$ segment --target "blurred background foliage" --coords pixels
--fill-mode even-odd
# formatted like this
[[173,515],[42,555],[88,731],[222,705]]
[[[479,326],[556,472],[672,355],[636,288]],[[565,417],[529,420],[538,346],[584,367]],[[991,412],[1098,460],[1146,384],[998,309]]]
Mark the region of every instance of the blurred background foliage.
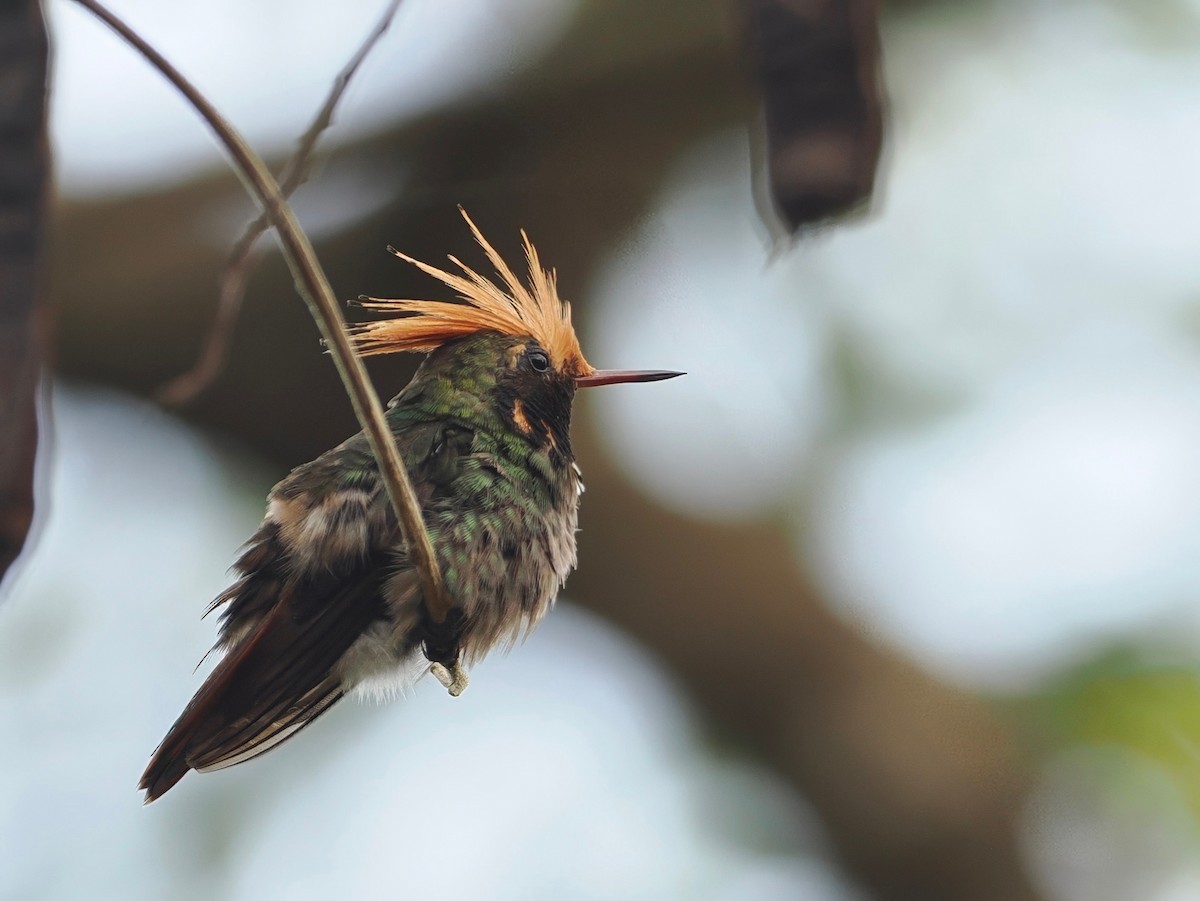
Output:
[[[1194,0],[917,0],[873,2],[663,0],[409,0],[352,87],[297,208],[340,295],[428,296],[437,289],[383,251],[390,243],[421,259],[478,258],[454,208],[461,202],[508,255],[525,227],[574,303],[586,353],[597,365],[686,368],[688,379],[582,400],[575,428],[585,480],[579,567],[557,612],[524,648],[479,667],[468,695],[454,702],[429,687],[385,709],[347,707],[260,763],[189,780],[146,812],[132,789],[143,761],[190,692],[214,627],[198,620],[275,479],[355,430],[349,407],[277,254],[265,252],[220,378],[192,405],[165,413],[147,399],[191,363],[212,320],[219,266],[252,207],[189,111],[145,66],[69,3],[47,5],[55,51],[51,129],[57,184],[45,271],[55,377],[41,464],[41,524],[0,612],[0,897],[381,897],[455,890],[481,898],[1182,899],[1200,897],[1200,567],[1200,369],[1195,210],[1200,207],[1200,8]],[[131,0],[120,9],[267,153],[280,160],[383,5],[214,1],[188,9]],[[802,80],[774,95],[762,31],[783,15]],[[415,361],[372,362],[381,394],[396,392]],[[871,189],[849,218],[827,219]]]

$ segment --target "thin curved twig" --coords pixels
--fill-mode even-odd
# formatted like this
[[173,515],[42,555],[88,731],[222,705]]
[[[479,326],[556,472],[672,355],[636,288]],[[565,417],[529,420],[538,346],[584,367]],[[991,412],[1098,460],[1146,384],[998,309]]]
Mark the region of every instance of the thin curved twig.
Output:
[[352,350],[338,304],[308,238],[301,229],[270,171],[234,128],[180,72],[124,22],[95,0],[76,0],[132,46],[169,80],[200,114],[233,159],[236,171],[271,223],[298,290],[317,323],[354,408],[354,412],[367,437],[420,578],[426,608],[431,618],[440,625],[453,606],[438,564],[412,486],[383,415],[382,406],[358,356]]
[[[159,402],[168,406],[181,406],[191,402],[212,384],[226,362],[233,331],[241,311],[247,284],[258,257],[253,254],[258,240],[270,227],[270,219],[262,212],[246,229],[231,249],[221,273],[215,318],[196,361],[191,369],[162,386],[155,394]],[[284,166],[279,178],[281,192],[286,199],[310,177],[313,164],[313,152],[322,133],[331,125],[334,112],[354,75],[376,44],[389,28],[402,0],[391,0],[355,54],[337,75],[325,100],[309,127],[299,140],[296,151]]]

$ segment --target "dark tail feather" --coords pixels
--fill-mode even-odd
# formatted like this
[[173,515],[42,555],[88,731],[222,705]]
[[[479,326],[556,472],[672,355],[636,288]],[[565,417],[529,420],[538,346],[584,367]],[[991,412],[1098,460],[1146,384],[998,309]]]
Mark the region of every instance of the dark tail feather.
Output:
[[160,746],[142,776],[138,788],[146,792],[144,803],[149,803],[156,800],[177,784],[191,768],[180,756],[163,754],[164,746]]
[[279,642],[272,640],[273,624],[280,620],[278,606],[241,645],[229,651],[210,675],[173,725],[154,753],[139,783],[139,788],[146,791],[146,803],[152,802],[174,786],[194,765],[195,747],[209,743],[233,722],[246,720],[254,708],[253,693],[262,671],[271,662],[268,658],[272,646]]
[[344,695],[338,681],[327,678],[297,702],[280,711],[248,713],[231,721],[217,710],[189,709],[172,728],[151,759],[139,783],[139,788],[146,792],[145,804],[154,801],[176,785],[191,768],[203,772],[219,769],[249,760],[279,745],[312,723]]
[[191,769],[214,769],[247,760],[283,742],[330,708],[343,694],[339,679],[331,671],[369,621],[369,611],[355,615],[335,604],[315,620],[299,625],[284,602],[267,616],[249,637],[225,656],[192,699],[155,752],[139,783],[149,804],[175,785]]
[[157,748],[139,784],[149,803],[173,787],[190,769],[211,770],[242,762],[275,747],[315,720],[341,698],[344,690],[333,670],[345,652],[382,613],[379,586],[386,570],[370,561],[364,562],[367,577],[347,582],[330,574],[331,586],[312,579],[289,586],[215,668]]

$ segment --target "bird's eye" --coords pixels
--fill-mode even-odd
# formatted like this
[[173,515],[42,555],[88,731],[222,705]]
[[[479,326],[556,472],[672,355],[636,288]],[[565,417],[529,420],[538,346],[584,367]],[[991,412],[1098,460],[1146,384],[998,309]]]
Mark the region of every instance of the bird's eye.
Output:
[[538,372],[546,372],[550,367],[550,362],[547,353],[540,349],[533,349],[528,353],[527,358],[532,369]]

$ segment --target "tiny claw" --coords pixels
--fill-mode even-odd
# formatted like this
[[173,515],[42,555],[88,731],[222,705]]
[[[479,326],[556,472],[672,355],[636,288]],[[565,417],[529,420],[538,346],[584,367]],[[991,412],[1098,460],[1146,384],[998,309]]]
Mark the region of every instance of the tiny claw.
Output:
[[465,670],[457,660],[450,669],[440,662],[434,662],[429,669],[434,676],[447,690],[452,697],[459,697],[468,686],[469,680]]
[[431,664],[430,669],[431,674],[446,688],[449,689],[453,683],[453,678],[449,670],[444,664],[435,662]]

